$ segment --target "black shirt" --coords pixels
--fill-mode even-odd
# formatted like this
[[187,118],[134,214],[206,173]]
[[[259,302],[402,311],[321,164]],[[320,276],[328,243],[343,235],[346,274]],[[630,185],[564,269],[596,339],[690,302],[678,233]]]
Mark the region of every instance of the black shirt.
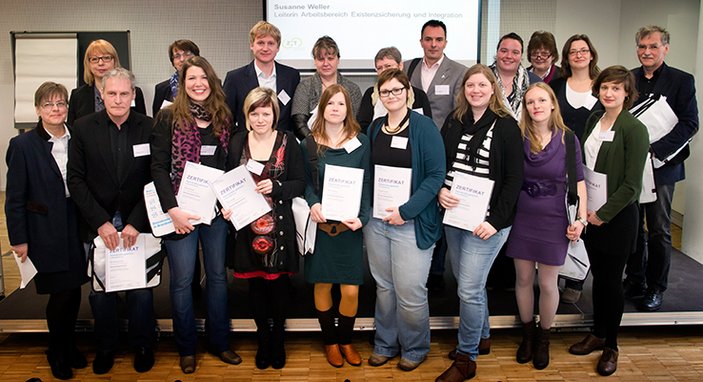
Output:
[[116,171],[119,183],[122,183],[128,170],[126,160],[132,155],[129,151],[128,142],[128,132],[130,121],[129,117],[119,128],[112,120],[108,118],[108,125],[110,145],[113,161],[116,166]]
[[637,84],[637,89],[639,93],[639,97],[645,97],[652,92],[655,85],[661,73],[662,69],[664,65],[662,65],[655,70],[651,78],[646,78],[644,69],[642,71],[642,75],[636,78]]
[[200,163],[203,165],[223,170],[225,170],[226,160],[226,155],[220,144],[219,138],[214,135],[212,125],[210,125],[205,128],[199,128],[198,131],[200,132],[201,140]]
[[[409,136],[410,126],[406,126],[402,131],[394,135],[387,134],[382,127],[373,144],[371,156],[372,164],[405,168],[412,168],[412,157],[411,146],[409,140]],[[408,119],[410,112],[409,110],[406,118],[401,122],[401,126],[409,123]],[[396,147],[391,147],[394,139],[396,140]],[[386,119],[383,124],[387,125],[387,116]],[[405,148],[401,148],[403,140]]]

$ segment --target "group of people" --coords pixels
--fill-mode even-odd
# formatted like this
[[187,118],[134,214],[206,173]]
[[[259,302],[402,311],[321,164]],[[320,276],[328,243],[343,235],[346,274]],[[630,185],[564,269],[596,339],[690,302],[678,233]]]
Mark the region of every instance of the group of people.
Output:
[[[687,147],[671,158],[699,128],[692,76],[663,63],[669,48],[669,32],[657,26],[642,27],[635,36],[641,67],[630,71],[620,65],[598,70],[596,49],[586,35],[570,36],[562,50],[561,68],[555,65],[559,55],[551,32],[535,32],[528,45],[529,68],[522,67],[523,40],[513,32],[500,38],[494,65],[465,67],[443,55],[448,33],[443,22],[430,19],[420,30],[424,57],[403,61],[396,47],[381,48],[373,61],[379,78],[363,95],[358,86],[338,72],[340,49],[330,36],[322,36],[311,49],[317,72],[301,80],[297,70],[274,61],[282,40],[278,28],[261,20],[249,31],[253,62],[226,74],[224,85],[192,40],[176,40],[168,49],[176,73],[156,87],[152,118],[145,116],[144,98],[131,73],[121,67],[114,47],[104,39],[91,43],[85,53],[85,85],[69,93],[62,85],[46,82],[35,93],[38,127],[11,140],[7,156],[8,167],[6,212],[12,249],[21,259],[31,258],[39,272],[36,278],[37,292],[51,295],[46,310],[50,336],[47,358],[55,378],[67,379],[88,363],[75,345],[74,330],[91,242],[98,235],[110,250],[133,247],[139,234],[150,232],[142,188],[153,180],[162,208],[173,221],[175,232],[162,238],[168,261],[174,332],[183,373],[193,373],[197,367],[193,285],[201,282],[196,269],[201,247],[206,286],[208,350],[227,364],[240,364],[243,359],[230,348],[226,267],[232,267],[235,278],[246,279],[259,342],[254,364],[260,369],[285,367],[285,322],[290,301],[290,277],[300,271],[292,199],[303,196],[317,229],[314,252],[304,258],[304,279],[314,285],[314,301],[327,360],[332,366],[361,365],[362,357],[351,343],[367,249],[369,268],[376,284],[375,339],[367,364],[380,367],[399,355],[398,368],[408,372],[420,366],[430,351],[428,284],[443,272],[445,250],[457,283],[460,316],[457,348],[448,354],[453,363],[436,381],[462,381],[475,376],[477,355],[490,353],[490,332],[486,285],[488,274],[502,249],[514,261],[516,297],[524,334],[515,360],[542,369],[549,365],[549,335],[559,302],[558,276],[570,242],[584,239],[593,275],[594,331],[568,351],[580,355],[603,350],[596,371],[608,376],[617,370],[617,336],[625,296],[645,295],[641,304],[655,311],[665,289],[671,243],[668,226],[674,182],[682,179]],[[180,207],[177,196],[187,161],[226,171],[245,165],[272,210],[238,231],[228,221],[234,211],[221,208],[210,224],[193,224],[202,218]],[[139,373],[152,369],[155,326],[151,288],[126,291],[130,344],[135,351],[134,367]],[[364,170],[358,215],[342,221],[326,219],[322,206],[326,172],[339,166]],[[117,292],[90,291],[98,349],[92,366],[96,375],[110,372],[118,345]],[[486,216],[471,231],[443,223],[443,215],[463,202],[451,189],[458,178],[492,182]],[[668,135],[650,145],[647,128],[628,111],[636,101],[662,95],[680,120]],[[374,211],[374,172],[388,170],[409,175],[409,198],[402,204]],[[607,199],[599,209],[588,207],[584,168],[607,176]],[[638,205],[647,153],[665,163],[654,170],[657,202]],[[581,202],[570,219],[564,204],[570,179]],[[535,267],[539,286],[539,322],[535,323],[534,296]],[[564,289],[576,301],[583,285],[574,281]],[[643,218],[647,218],[649,253],[642,258],[644,234]],[[627,264],[627,275],[624,293],[622,275]]]

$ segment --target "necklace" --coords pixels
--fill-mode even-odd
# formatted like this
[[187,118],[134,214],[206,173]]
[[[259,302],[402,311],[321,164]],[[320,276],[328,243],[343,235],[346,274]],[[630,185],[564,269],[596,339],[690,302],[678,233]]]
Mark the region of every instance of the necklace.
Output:
[[388,116],[386,116],[386,120],[382,127],[383,132],[388,135],[395,135],[403,131],[409,126],[409,122],[410,112],[407,112],[406,114],[399,124],[395,127],[391,127],[389,121]]

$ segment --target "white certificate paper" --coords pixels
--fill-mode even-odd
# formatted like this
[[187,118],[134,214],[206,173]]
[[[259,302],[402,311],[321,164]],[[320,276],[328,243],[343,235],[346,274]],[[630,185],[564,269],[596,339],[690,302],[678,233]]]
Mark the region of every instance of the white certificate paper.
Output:
[[[106,292],[111,292],[143,288],[146,288],[146,239],[144,235],[140,234],[137,239],[135,245],[130,248],[123,248],[121,234],[119,233],[120,238],[118,247],[112,251],[105,249],[105,288]],[[94,241],[96,248],[105,248],[105,244],[99,236]]]
[[176,197],[180,208],[190,213],[200,216],[201,220],[193,221],[191,219],[191,224],[198,224],[203,223],[209,225],[215,216],[215,206],[217,201],[217,197],[210,186],[210,183],[221,176],[224,172],[221,170],[187,161],[183,174],[178,193]]
[[458,197],[460,201],[456,207],[446,210],[443,221],[444,224],[450,225],[465,230],[472,231],[485,220],[489,205],[493,187],[495,182],[489,179],[461,173],[455,171],[452,184],[451,193]]
[[387,208],[398,207],[409,200],[411,191],[411,180],[412,170],[409,168],[402,168],[389,166],[375,165],[374,170],[373,214],[374,218],[382,219],[391,213],[386,211]]
[[16,256],[15,252],[13,250],[12,256],[15,260],[19,269],[21,277],[20,289],[24,289],[30,282],[37,273],[37,270],[33,263],[28,256],[23,264],[20,258]]
[[358,217],[362,193],[363,185],[364,170],[362,169],[325,164],[325,168],[322,201],[322,213],[326,220],[341,221]]
[[584,165],[584,174],[587,191],[587,209],[590,211],[597,211],[607,202],[607,175],[593,171]]
[[144,196],[146,209],[149,222],[154,236],[160,237],[176,231],[171,219],[167,212],[163,212],[161,204],[153,181],[144,186]]
[[271,208],[265,199],[264,196],[256,192],[256,185],[249,171],[245,165],[241,165],[211,182],[212,189],[223,207],[232,211],[232,215],[230,220],[236,229],[239,230],[271,210]]

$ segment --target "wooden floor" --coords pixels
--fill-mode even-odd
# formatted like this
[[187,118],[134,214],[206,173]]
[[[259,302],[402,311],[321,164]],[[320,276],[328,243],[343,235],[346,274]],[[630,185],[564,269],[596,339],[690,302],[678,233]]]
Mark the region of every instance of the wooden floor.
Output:
[[[157,363],[150,372],[139,374],[132,369],[132,356],[126,350],[117,355],[115,366],[109,374],[101,376],[94,375],[90,367],[76,371],[75,381],[297,381],[432,381],[452,363],[446,355],[456,344],[456,331],[433,331],[429,357],[416,371],[404,372],[396,367],[397,359],[377,368],[364,364],[359,367],[345,366],[337,370],[327,363],[324,357],[319,333],[290,333],[287,342],[288,362],[283,370],[259,370],[255,368],[256,339],[253,333],[233,333],[232,347],[245,359],[241,366],[226,365],[211,355],[203,353],[198,355],[198,368],[194,374],[183,375],[178,365],[178,355],[171,335],[161,335],[157,349]],[[703,328],[696,326],[673,327],[639,327],[623,329],[620,339],[620,355],[618,371],[607,381],[703,381]],[[546,370],[536,370],[530,364],[520,365],[515,362],[515,352],[520,339],[518,330],[493,330],[493,345],[491,354],[479,357],[476,381],[587,381],[601,379],[594,370],[599,354],[578,357],[567,353],[568,346],[582,338],[585,332],[564,331],[552,333],[551,364]],[[48,339],[47,334],[38,333],[0,334],[0,381],[26,381],[33,377],[45,381],[53,380],[44,353]],[[2,256],[3,276],[6,295],[16,289],[20,283],[14,260],[9,256]],[[356,332],[354,341],[365,362],[372,351],[368,332]],[[91,362],[93,355],[92,334],[79,334],[79,346]],[[4,213],[0,210],[0,253],[7,253],[9,249]],[[680,229],[676,226],[673,231],[674,246],[680,246]],[[4,205],[4,193],[0,193],[0,205]]]

